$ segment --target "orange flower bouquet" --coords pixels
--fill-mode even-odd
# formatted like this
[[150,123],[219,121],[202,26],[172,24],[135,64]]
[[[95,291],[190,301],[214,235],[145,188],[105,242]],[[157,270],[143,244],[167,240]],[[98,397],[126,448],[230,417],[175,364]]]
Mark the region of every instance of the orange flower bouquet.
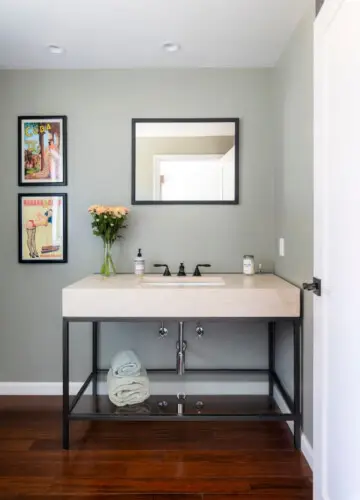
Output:
[[117,239],[121,237],[120,232],[121,228],[126,228],[126,222],[129,211],[126,207],[120,206],[91,205],[88,210],[92,218],[92,224],[93,234],[102,238],[104,245],[104,260],[100,272],[104,276],[109,277],[112,271],[116,275],[116,269],[112,257],[112,246]]

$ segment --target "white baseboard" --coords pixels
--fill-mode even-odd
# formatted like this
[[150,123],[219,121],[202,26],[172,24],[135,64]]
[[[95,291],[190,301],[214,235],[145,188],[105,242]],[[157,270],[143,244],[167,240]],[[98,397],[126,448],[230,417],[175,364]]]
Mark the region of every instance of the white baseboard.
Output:
[[[264,395],[268,394],[268,382],[258,381],[248,381],[230,380],[229,376],[220,377],[223,378],[215,381],[211,380],[207,381],[203,380],[187,382],[180,381],[176,381],[177,375],[167,377],[167,381],[163,381],[152,374],[151,379],[151,394],[156,395],[176,394],[183,391],[187,394],[195,394],[210,395],[214,394],[233,395]],[[33,395],[49,396],[56,395],[62,395],[62,382],[0,382],[0,396]],[[70,395],[76,395],[83,383],[83,382],[70,382]],[[107,387],[105,382],[98,383],[98,393],[101,395],[107,395]],[[91,394],[90,385],[84,394]],[[219,379],[219,374],[216,378]]]
[[[59,396],[63,394],[62,386],[62,382],[0,382],[0,396]],[[82,384],[81,382],[70,382],[70,395],[76,395]],[[98,393],[103,394],[99,391],[104,389],[100,385]],[[89,387],[86,393],[90,392]]]
[[313,449],[305,434],[303,433],[302,432],[301,446],[301,450],[311,469],[313,470]]
[[[304,433],[302,433],[301,440],[301,450],[303,454],[311,469],[313,470],[313,449]],[[274,388],[274,398],[282,413],[289,413],[289,409],[276,386]],[[294,433],[294,423],[289,420],[288,425],[292,433]]]

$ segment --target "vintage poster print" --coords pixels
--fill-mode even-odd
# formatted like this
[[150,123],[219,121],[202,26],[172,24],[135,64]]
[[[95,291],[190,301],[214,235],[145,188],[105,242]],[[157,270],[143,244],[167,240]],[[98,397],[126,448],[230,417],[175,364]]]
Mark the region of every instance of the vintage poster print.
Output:
[[66,185],[66,116],[60,117],[19,117],[18,121],[19,161],[19,185]]
[[66,208],[67,197],[65,194],[37,195],[19,194],[19,261],[30,263],[61,262],[67,262],[67,233],[66,220],[67,206]]

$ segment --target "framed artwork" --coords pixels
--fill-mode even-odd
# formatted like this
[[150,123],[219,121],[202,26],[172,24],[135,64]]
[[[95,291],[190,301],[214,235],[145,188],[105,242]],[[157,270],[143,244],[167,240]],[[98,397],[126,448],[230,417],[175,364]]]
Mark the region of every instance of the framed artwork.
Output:
[[21,194],[18,195],[18,219],[19,247],[19,263],[67,263],[67,194],[60,194],[56,193],[46,194]]
[[67,116],[20,116],[18,119],[18,182],[19,186],[43,186],[47,185],[58,186],[62,186],[67,185]]

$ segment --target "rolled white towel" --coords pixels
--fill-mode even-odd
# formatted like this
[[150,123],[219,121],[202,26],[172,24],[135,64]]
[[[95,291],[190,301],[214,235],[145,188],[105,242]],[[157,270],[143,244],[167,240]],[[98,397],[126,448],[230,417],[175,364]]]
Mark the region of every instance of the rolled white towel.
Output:
[[123,406],[137,404],[144,402],[150,395],[150,383],[145,368],[142,369],[139,375],[126,377],[116,377],[114,374],[112,369],[110,367],[107,377],[108,392],[110,401],[115,405],[120,407]]
[[115,377],[132,376],[139,376],[141,369],[141,363],[138,357],[133,350],[126,350],[124,351],[120,351],[114,355],[111,362],[111,366],[113,373]]

